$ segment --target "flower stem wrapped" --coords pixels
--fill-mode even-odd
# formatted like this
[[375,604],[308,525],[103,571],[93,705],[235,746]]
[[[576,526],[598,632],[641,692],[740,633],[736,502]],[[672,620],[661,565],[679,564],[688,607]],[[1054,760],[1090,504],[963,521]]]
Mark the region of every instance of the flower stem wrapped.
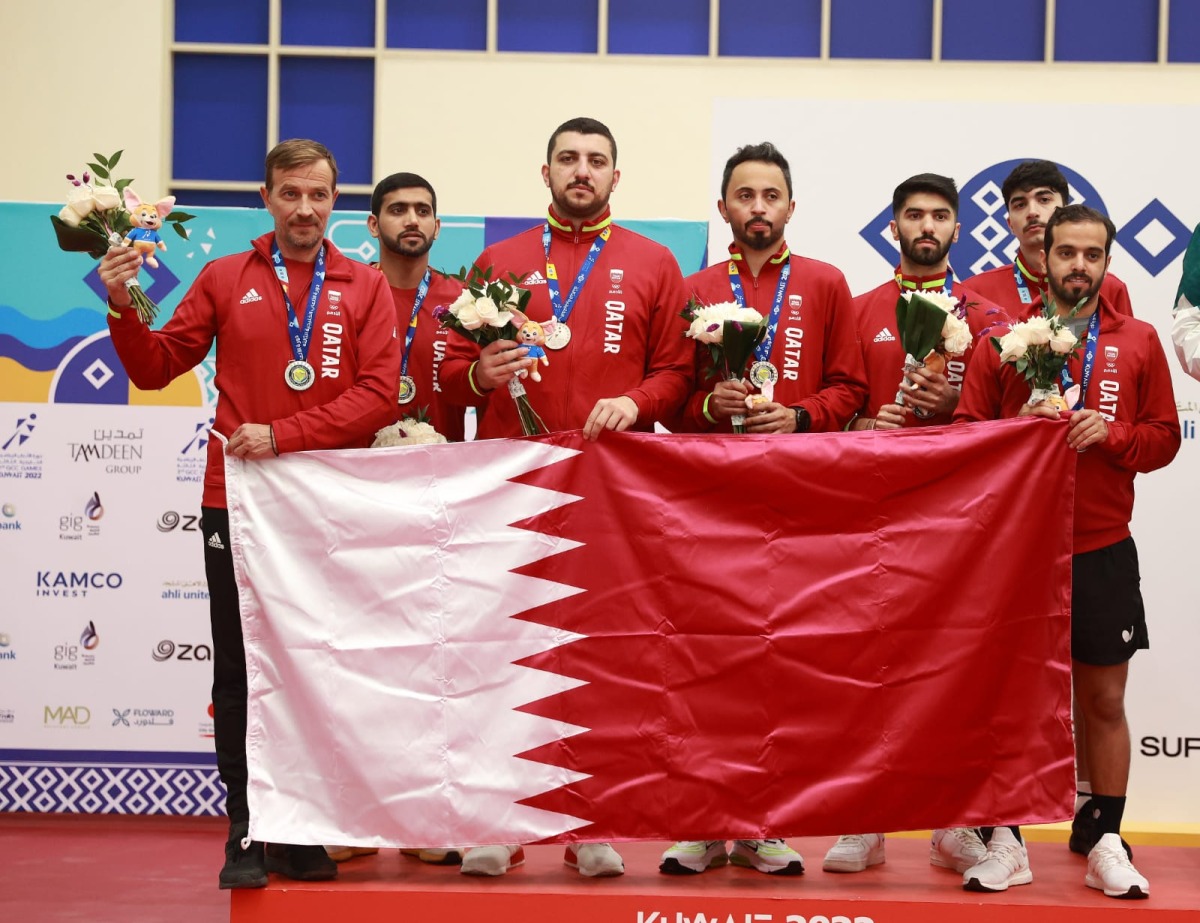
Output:
[[[755,349],[766,335],[766,321],[758,311],[740,306],[737,302],[726,302],[704,306],[692,299],[679,315],[689,322],[688,336],[707,347],[712,363],[709,375],[721,373],[725,380],[741,381]],[[744,415],[735,415],[731,421],[735,433],[744,433]]]

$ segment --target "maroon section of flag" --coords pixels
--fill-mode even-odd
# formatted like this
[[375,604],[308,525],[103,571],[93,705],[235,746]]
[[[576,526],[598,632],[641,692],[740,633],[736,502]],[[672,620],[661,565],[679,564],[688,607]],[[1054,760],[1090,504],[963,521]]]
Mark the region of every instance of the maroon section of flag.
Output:
[[584,543],[521,571],[581,588],[584,592],[519,616],[587,636],[522,663],[588,681],[586,685],[527,706],[525,710],[590,729],[522,756],[589,774],[589,778],[524,802],[592,821],[569,839],[705,838],[812,835],[1062,820],[1070,816],[1074,789],[1069,644],[1071,529],[1075,460],[1058,421],[1016,420],[890,433],[662,437],[607,433],[594,445],[572,433],[545,437],[582,454],[535,472],[522,480],[583,498],[520,526]]

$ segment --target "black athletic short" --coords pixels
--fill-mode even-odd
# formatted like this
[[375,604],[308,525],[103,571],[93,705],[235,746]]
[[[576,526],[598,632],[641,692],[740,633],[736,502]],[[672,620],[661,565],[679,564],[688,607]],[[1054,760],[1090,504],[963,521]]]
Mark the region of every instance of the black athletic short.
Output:
[[1072,556],[1072,657],[1088,665],[1109,666],[1127,662],[1137,650],[1150,647],[1142,597],[1137,552],[1132,536],[1110,546]]

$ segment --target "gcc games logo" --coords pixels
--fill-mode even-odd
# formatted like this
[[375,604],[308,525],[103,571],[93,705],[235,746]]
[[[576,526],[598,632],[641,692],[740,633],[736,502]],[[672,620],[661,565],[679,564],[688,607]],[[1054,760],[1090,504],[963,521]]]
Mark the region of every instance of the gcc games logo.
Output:
[[37,426],[37,413],[30,413],[15,419],[0,431],[0,479],[41,479],[44,459],[40,454],[29,451],[25,444],[32,439]]
[[207,447],[211,437],[211,429],[216,417],[210,416],[194,424],[191,433],[177,456],[177,483],[202,483],[207,462]]

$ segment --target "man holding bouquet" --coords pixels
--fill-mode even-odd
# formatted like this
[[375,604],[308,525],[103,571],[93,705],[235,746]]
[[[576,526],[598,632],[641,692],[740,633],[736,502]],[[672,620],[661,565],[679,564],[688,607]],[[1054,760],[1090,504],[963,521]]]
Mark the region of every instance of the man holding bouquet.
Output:
[[295,139],[279,143],[267,156],[262,198],[274,221],[274,231],[254,240],[252,249],[208,263],[161,330],[151,331],[133,309],[126,283],[137,276],[142,259],[135,250],[114,246],[102,259],[98,272],[109,293],[109,329],[115,350],[134,384],[143,390],[160,389],[204,360],[215,340],[217,401],[214,431],[228,437],[228,444],[210,440],[201,509],[213,646],[213,700],[216,755],[230,821],[225,863],[218,880],[221,888],[264,887],[270,870],[301,881],[336,878],[337,868],[321,846],[264,844],[250,840],[247,798],[247,674],[226,502],[224,452],[246,459],[267,460],[287,451],[369,446],[376,431],[395,420],[400,358],[394,307],[383,275],[346,257],[323,234],[337,196],[337,167],[332,155],[320,142]]
[[[530,388],[528,401],[548,432],[579,429],[592,441],[606,431],[652,430],[655,422],[675,415],[692,387],[691,351],[679,315],[687,299],[676,259],[666,247],[613,223],[608,202],[619,181],[616,142],[606,125],[592,118],[575,118],[560,125],[550,137],[542,177],[552,197],[545,223],[487,248],[475,264],[503,282],[516,273],[517,285],[532,292],[522,313],[549,330],[544,344],[552,359],[541,383]],[[511,339],[497,339],[481,349],[473,340],[457,336],[451,339],[442,373],[447,399],[481,408],[478,438],[517,437],[524,433],[518,406],[505,386],[533,363],[528,348]],[[563,862],[588,878],[622,875],[623,860],[609,844],[566,845]],[[463,874],[500,875],[525,861],[518,845],[472,847],[463,855]]]
[[[552,320],[545,345],[552,363],[541,384],[529,388],[528,400],[549,432],[581,428],[588,439],[596,439],[603,431],[652,430],[654,423],[674,415],[692,389],[691,345],[685,340],[679,314],[686,301],[681,272],[669,249],[614,223],[608,203],[621,178],[616,166],[616,143],[608,127],[592,118],[575,118],[558,127],[550,137],[542,177],[552,198],[545,223],[487,248],[475,263],[482,271],[491,268],[494,279],[518,275],[517,285],[532,292],[523,314],[540,325]],[[504,386],[531,364],[528,347],[503,338],[482,348],[464,337],[452,338],[442,374],[447,399],[481,408],[478,438],[519,436],[523,433],[517,407]]]
[[[1075,488],[1071,639],[1073,689],[1077,708],[1086,723],[1085,751],[1091,775],[1090,819],[1097,836],[1089,853],[1085,884],[1115,898],[1148,897],[1150,884],[1132,865],[1120,836],[1130,764],[1130,734],[1123,706],[1129,661],[1137,650],[1149,647],[1137,556],[1129,525],[1133,507],[1135,474],[1162,468],[1175,457],[1181,438],[1168,364],[1155,328],[1121,312],[1102,290],[1116,228],[1107,217],[1091,208],[1076,204],[1056,210],[1046,223],[1044,234],[1047,297],[1056,315],[1071,327],[1080,345],[1068,358],[1061,376],[1068,410],[1060,413],[1047,402],[1030,404],[1031,385],[1013,362],[1002,362],[996,349],[982,347],[967,375],[954,422],[1025,416],[1066,419],[1066,446],[1080,453]],[[988,846],[988,858],[964,874],[964,888],[977,891],[999,891],[1032,881],[1027,852],[1017,828],[995,828]],[[1034,355],[1031,349],[1024,357],[1026,368]]]
[[[1056,164],[1045,159],[1021,162],[1012,170],[1002,185],[1001,194],[1007,210],[1007,224],[1020,245],[1014,264],[1000,266],[980,273],[969,280],[971,287],[980,295],[1005,309],[1015,321],[1025,320],[1040,309],[1048,283],[1043,243],[1046,223],[1057,208],[1069,204],[1070,192],[1068,180]],[[1128,289],[1122,281],[1112,274],[1105,274],[1101,291],[1119,313],[1133,315]]]
[[[854,299],[854,310],[868,383],[867,399],[849,429],[894,429],[907,426],[949,423],[959,397],[965,373],[979,335],[1003,318],[1001,309],[959,281],[949,266],[949,250],[958,237],[958,192],[954,179],[929,172],[906,179],[893,191],[891,231],[900,248],[900,259],[892,279]],[[959,325],[960,343],[940,338],[934,355],[914,357],[921,365],[905,372],[905,333],[897,325],[897,299],[928,296],[933,302],[955,314],[966,326]]]
[[[680,429],[697,432],[771,434],[841,431],[865,397],[865,380],[854,330],[850,293],[843,274],[832,265],[790,253],[783,235],[795,208],[789,162],[773,144],[766,142],[739,148],[725,164],[718,210],[731,228],[730,259],[694,274],[686,281],[696,306],[722,305],[758,311],[764,327],[753,353],[731,361],[730,343],[723,344],[724,368],[718,369],[711,351],[698,339],[695,348],[697,383],[678,424]],[[782,839],[736,839],[728,853],[725,841],[677,841],[661,855],[660,872],[677,875],[695,874],[730,863],[774,875],[802,875],[803,858]]]
[[731,370],[729,379],[714,367],[709,351],[696,346],[697,386],[689,398],[678,428],[693,432],[733,432],[733,418],[744,416],[746,433],[830,432],[842,429],[864,401],[866,384],[854,328],[850,293],[842,272],[831,265],[791,253],[784,239],[785,227],[795,209],[789,163],[775,146],[768,142],[741,147],[725,164],[718,210],[731,229],[730,259],[713,265],[687,278],[687,289],[700,306],[734,302],[742,308],[753,308],[764,318],[766,331],[744,369]]

